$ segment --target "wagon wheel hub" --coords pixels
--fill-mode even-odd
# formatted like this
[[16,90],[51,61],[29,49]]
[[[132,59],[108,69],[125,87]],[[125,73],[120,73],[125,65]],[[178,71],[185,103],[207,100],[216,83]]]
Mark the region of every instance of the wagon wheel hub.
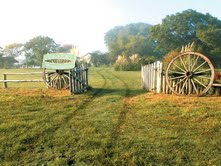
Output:
[[186,74],[187,77],[189,78],[193,78],[194,74],[195,73],[191,71],[187,71]]
[[56,73],[60,75],[63,75],[64,74],[64,70],[56,70]]

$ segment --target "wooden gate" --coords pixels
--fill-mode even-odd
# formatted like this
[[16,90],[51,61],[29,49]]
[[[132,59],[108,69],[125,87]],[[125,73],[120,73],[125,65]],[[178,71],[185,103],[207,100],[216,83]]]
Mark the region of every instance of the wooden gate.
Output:
[[87,63],[86,65],[77,66],[74,68],[70,70],[70,93],[72,94],[74,94],[72,93],[77,94],[87,91],[88,87],[88,67]]

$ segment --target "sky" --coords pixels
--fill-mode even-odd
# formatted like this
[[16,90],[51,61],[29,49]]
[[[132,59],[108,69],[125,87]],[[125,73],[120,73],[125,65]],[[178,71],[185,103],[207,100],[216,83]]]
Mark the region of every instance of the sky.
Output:
[[3,47],[9,44],[16,43],[24,43],[37,36],[48,36],[55,40],[56,43],[61,44],[72,44],[78,47],[82,55],[92,51],[99,50],[103,52],[108,51],[104,43],[104,36],[107,31],[117,26],[123,26],[127,24],[141,22],[147,23],[153,25],[160,24],[167,15],[176,14],[177,12],[181,12],[188,9],[192,9],[204,14],[209,13],[213,16],[221,20],[221,12],[220,8],[221,4],[221,0],[141,0],[1,0],[0,9],[1,22],[0,35],[0,46]]

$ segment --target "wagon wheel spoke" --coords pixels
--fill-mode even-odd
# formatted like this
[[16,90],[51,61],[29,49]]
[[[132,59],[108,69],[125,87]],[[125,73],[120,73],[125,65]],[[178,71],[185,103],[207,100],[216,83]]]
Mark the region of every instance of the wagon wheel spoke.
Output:
[[211,77],[209,77],[198,75],[199,76],[195,76],[197,77],[205,79],[211,80]]
[[62,78],[64,82],[65,86],[68,86],[68,84],[63,74]]
[[181,93],[184,89],[184,88],[186,85],[188,79],[186,79],[182,87],[179,91],[179,94],[181,94]]
[[188,70],[181,56],[180,55],[180,60],[182,64],[185,69],[185,71],[189,71]]
[[[56,78],[58,75],[57,75],[49,82],[48,83],[50,86],[52,82],[53,83]],[[52,85],[53,85],[54,84],[52,84]]]
[[179,76],[170,78],[172,80],[179,79],[185,77],[185,75],[183,75]]
[[197,56],[197,57],[192,66],[191,71],[193,71],[193,69],[195,66],[200,56]]
[[186,71],[175,63],[172,64],[175,66],[185,73]]
[[199,91],[198,91],[194,82],[192,78],[191,81],[191,82],[197,95],[199,94]]
[[58,83],[58,79],[59,79],[57,76],[54,82],[54,87],[57,88],[58,88],[58,84],[57,86]]
[[192,79],[194,80],[205,88],[208,86],[205,85],[196,78]]
[[176,87],[183,82],[187,77],[186,77],[182,79],[173,86],[174,89]]
[[200,68],[205,64],[208,62],[206,61],[205,61],[195,69],[192,71],[194,72],[198,70]]
[[52,74],[46,76],[48,81],[49,81],[58,75],[56,73],[52,73]]
[[188,89],[187,87],[188,91],[188,95],[192,94],[191,93],[192,88],[191,84],[191,80],[189,78],[188,81]]
[[175,71],[169,70],[170,73],[174,73],[184,75],[186,74],[183,72]]
[[195,75],[203,73],[210,71],[211,71],[211,69],[207,69],[202,71],[196,72],[194,72]]
[[61,90],[62,86],[62,76],[60,74],[59,79],[59,87]]

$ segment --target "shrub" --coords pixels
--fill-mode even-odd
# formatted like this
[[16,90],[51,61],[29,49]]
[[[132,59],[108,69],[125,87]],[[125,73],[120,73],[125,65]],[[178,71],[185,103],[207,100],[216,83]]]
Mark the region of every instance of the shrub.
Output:
[[114,65],[114,69],[118,71],[137,71],[141,69],[141,59],[139,55],[137,54],[135,54],[133,55],[128,58],[128,57],[124,55],[122,56],[118,56],[118,58],[115,63]]
[[176,49],[169,52],[169,53],[165,55],[163,59],[164,69],[166,69],[172,59],[176,57],[176,56],[180,54],[180,50],[178,49]]

